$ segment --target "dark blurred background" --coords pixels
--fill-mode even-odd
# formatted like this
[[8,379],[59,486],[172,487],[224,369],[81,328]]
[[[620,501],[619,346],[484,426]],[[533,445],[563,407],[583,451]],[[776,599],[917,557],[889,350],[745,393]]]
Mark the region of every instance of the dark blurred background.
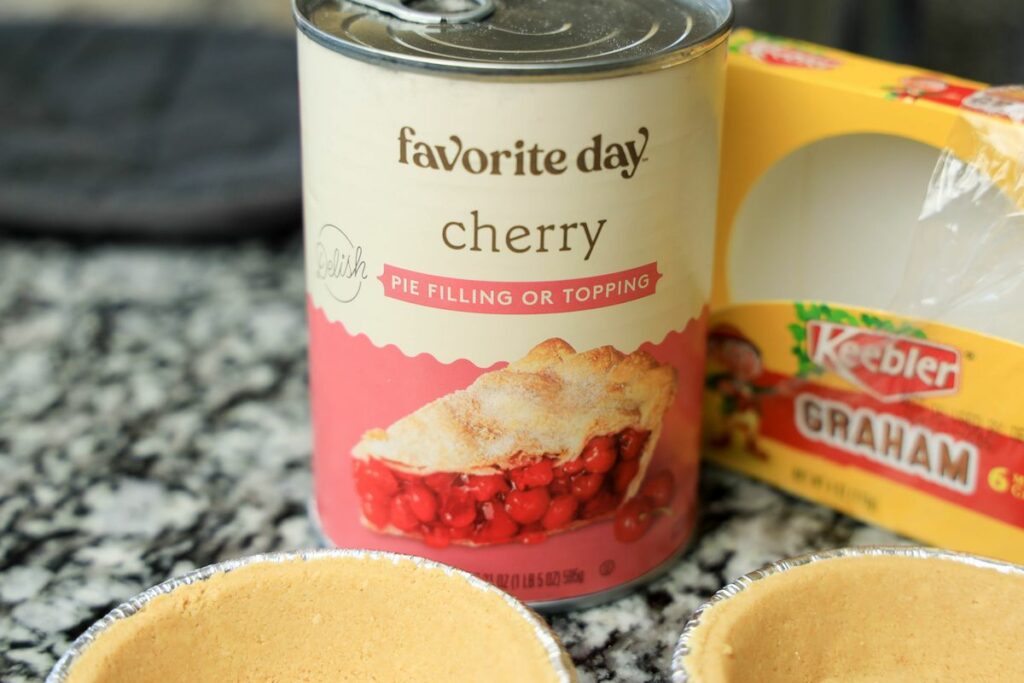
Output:
[[790,37],[808,40],[892,61],[906,63],[991,83],[1024,82],[1024,0],[734,0],[739,24]]
[[[298,230],[300,207],[297,112],[293,34],[289,0],[0,0],[0,232],[158,238],[210,239]],[[992,83],[1024,82],[1024,0],[735,0],[738,25]]]
[[[904,62],[989,82],[1024,81],[1024,0],[734,0],[738,24],[896,61]],[[43,18],[92,17],[123,21],[161,23],[193,21],[226,25],[257,26],[284,31],[291,31],[290,0],[77,0],[3,0],[0,4],[0,19],[19,17]]]

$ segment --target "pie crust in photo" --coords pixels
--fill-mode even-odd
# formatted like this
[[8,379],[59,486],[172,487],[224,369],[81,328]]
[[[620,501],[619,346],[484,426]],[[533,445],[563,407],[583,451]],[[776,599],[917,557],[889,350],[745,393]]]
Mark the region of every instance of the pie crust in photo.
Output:
[[[640,350],[627,355],[607,345],[579,353],[563,339],[551,338],[504,368],[482,374],[468,387],[440,397],[382,429],[370,429],[353,449],[353,465],[363,524],[375,531],[420,538],[434,546],[541,542],[550,534],[579,527],[609,516],[640,494],[661,432],[664,415],[676,392],[676,370]],[[646,501],[664,497],[664,475],[658,493],[641,497]]]

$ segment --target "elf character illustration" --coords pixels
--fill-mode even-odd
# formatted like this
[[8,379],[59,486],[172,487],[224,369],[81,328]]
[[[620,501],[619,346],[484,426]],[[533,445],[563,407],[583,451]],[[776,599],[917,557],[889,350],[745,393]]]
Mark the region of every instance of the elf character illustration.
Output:
[[763,395],[774,392],[773,388],[756,385],[755,381],[762,375],[763,369],[761,354],[758,347],[733,326],[723,324],[715,327],[710,331],[708,339],[706,381],[704,399],[704,432],[707,445],[713,448],[743,451],[758,458],[765,459],[766,455],[758,446],[757,439],[760,428],[761,412],[760,402]]

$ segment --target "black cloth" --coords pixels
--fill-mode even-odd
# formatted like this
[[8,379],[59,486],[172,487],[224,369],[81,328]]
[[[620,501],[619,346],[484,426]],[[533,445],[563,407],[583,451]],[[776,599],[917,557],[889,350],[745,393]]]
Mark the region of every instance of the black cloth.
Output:
[[294,39],[288,35],[186,26],[156,27],[21,23],[0,25],[0,229],[75,234],[187,238],[244,235],[298,227],[301,208],[297,83]]

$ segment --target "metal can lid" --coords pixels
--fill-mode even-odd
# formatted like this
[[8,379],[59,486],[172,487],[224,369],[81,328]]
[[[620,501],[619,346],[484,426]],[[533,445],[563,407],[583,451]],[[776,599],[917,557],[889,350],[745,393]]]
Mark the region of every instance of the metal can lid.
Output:
[[690,59],[719,42],[731,26],[733,16],[731,0],[294,0],[294,14],[299,29],[307,36],[333,50],[368,61],[385,61],[400,66],[482,75],[521,76],[561,75],[654,68]]

